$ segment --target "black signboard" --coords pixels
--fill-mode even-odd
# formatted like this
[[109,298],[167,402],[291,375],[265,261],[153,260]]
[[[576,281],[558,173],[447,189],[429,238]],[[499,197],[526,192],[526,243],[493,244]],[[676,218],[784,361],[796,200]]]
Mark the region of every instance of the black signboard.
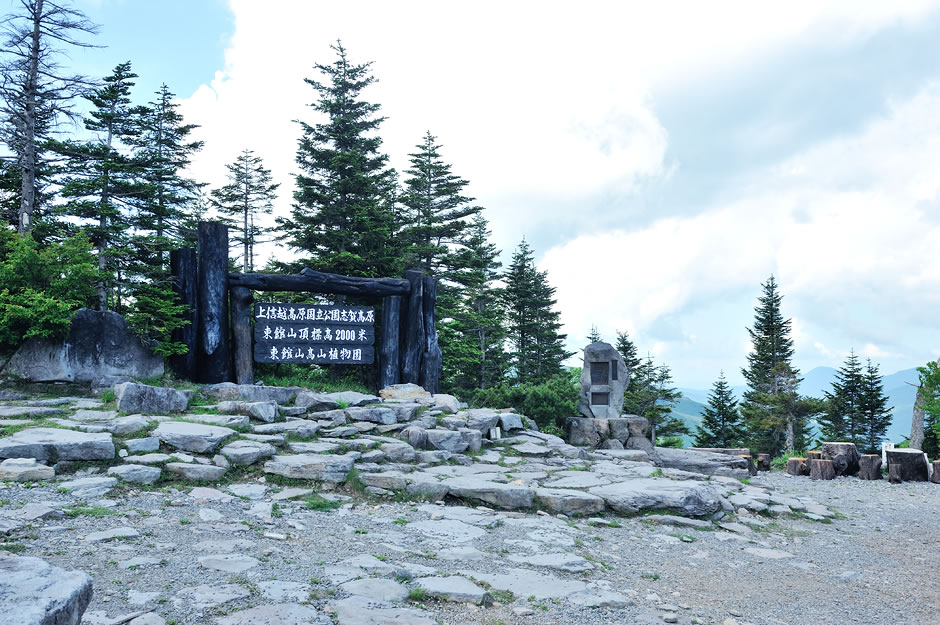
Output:
[[254,309],[254,362],[273,363],[346,364],[370,364],[374,362],[375,312],[373,307],[351,306],[256,303]]

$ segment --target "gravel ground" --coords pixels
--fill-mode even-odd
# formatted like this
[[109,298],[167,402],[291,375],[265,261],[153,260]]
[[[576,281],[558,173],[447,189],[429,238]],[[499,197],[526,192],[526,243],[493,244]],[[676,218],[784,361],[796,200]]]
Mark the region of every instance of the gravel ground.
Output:
[[[150,609],[175,625],[199,625],[248,607],[279,602],[267,581],[295,582],[287,588],[328,613],[332,602],[346,597],[336,569],[329,568],[347,558],[374,554],[378,564],[413,570],[384,573],[412,589],[416,583],[400,577],[425,575],[432,569],[440,574],[496,574],[519,568],[624,594],[632,606],[583,608],[564,600],[495,594],[496,602],[489,607],[426,600],[409,603],[445,624],[661,623],[671,613],[679,623],[799,624],[810,623],[940,623],[940,593],[933,578],[940,569],[940,538],[932,522],[940,516],[940,486],[927,483],[862,482],[852,477],[822,483],[775,473],[752,480],[783,494],[808,497],[830,506],[839,516],[829,524],[802,519],[758,519],[759,531],[741,534],[658,525],[642,518],[617,518],[614,528],[546,516],[414,503],[378,503],[356,498],[336,510],[307,510],[302,499],[278,501],[273,513],[269,507],[281,486],[250,482],[265,493],[216,502],[191,497],[189,488],[163,488],[151,491],[116,489],[103,500],[81,501],[51,485],[0,484],[0,514],[14,512],[27,503],[46,502],[57,509],[78,511],[60,519],[39,520],[7,540],[6,548],[42,558],[62,568],[86,570],[94,578],[95,594],[83,622],[92,625],[106,624],[127,613]],[[514,555],[576,554],[595,567],[587,572],[571,573],[510,561]],[[220,587],[230,583],[245,596],[215,606],[197,607],[185,598],[187,589],[204,584]],[[228,552],[257,559],[253,567],[232,573],[204,567],[199,558]],[[133,528],[138,536],[101,542],[86,540],[90,533],[119,527]],[[480,559],[461,561],[445,559],[446,549],[469,545],[482,552]],[[457,527],[427,529],[448,520]]]

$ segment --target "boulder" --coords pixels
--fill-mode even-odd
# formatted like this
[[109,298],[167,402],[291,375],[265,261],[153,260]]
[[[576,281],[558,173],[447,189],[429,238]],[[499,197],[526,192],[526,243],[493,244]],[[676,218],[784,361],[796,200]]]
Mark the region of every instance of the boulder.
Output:
[[145,438],[125,440],[125,444],[129,453],[136,453],[143,452],[158,451],[160,442],[158,437],[149,436]]
[[381,398],[373,395],[364,394],[354,391],[345,391],[326,394],[325,397],[340,404],[353,407],[358,407],[376,403],[381,403]]
[[390,462],[403,462],[405,463],[414,462],[416,453],[412,446],[403,442],[388,442],[381,445],[381,451]]
[[464,577],[454,575],[445,577],[425,577],[417,580],[415,585],[425,591],[431,597],[445,601],[465,603],[470,603],[476,605],[482,605],[489,602],[489,596],[486,590]]
[[714,513],[721,508],[720,496],[707,482],[673,480],[658,478],[639,478],[591,488],[588,492],[603,498],[611,509],[622,514],[633,514],[646,509],[667,509],[686,516],[701,516]]
[[350,421],[362,421],[379,424],[388,425],[394,424],[398,421],[397,416],[393,410],[383,407],[374,406],[372,407],[364,407],[348,408],[345,412]]
[[275,449],[272,445],[262,442],[247,440],[237,440],[225,446],[220,450],[220,454],[233,463],[238,465],[247,466],[251,465],[262,459],[270,457],[275,454]]
[[436,449],[447,451],[451,453],[463,453],[469,446],[469,442],[463,437],[459,431],[455,431],[442,429],[433,429],[431,430],[426,430],[428,445]]
[[245,415],[221,414],[184,414],[179,418],[189,421],[211,425],[230,428],[245,428],[249,427],[250,423],[249,417]]
[[9,625],[79,625],[92,596],[92,580],[86,573],[79,571],[69,571],[53,566],[38,558],[0,555],[0,614],[4,615],[2,620]]
[[460,404],[456,397],[452,395],[437,393],[432,396],[434,402],[433,407],[442,411],[452,413],[457,413],[460,408]]
[[114,386],[114,389],[118,411],[129,413],[166,414],[185,411],[193,395],[193,391],[151,386],[137,383],[128,382]]
[[464,428],[460,428],[458,431],[460,434],[462,441],[466,443],[467,447],[466,451],[470,453],[475,453],[480,451],[482,444],[482,433],[476,429]]
[[514,510],[531,508],[534,500],[534,491],[528,487],[516,484],[502,484],[475,477],[459,477],[443,481],[450,495],[468,500],[479,501],[507,510]]
[[584,492],[579,490],[559,488],[537,488],[535,492],[535,498],[538,504],[550,513],[557,514],[564,514],[570,516],[588,516],[602,513],[605,508],[605,500],[599,496]]
[[831,460],[834,471],[836,476],[848,475],[849,476],[857,475],[860,469],[859,460],[860,456],[854,443],[846,442],[824,442],[822,446],[822,460]]
[[410,383],[390,385],[379,391],[379,395],[383,400],[404,401],[422,401],[426,403],[432,403],[432,395],[422,387],[416,384]]
[[297,479],[307,479],[335,483],[340,483],[344,482],[355,461],[359,456],[359,452],[348,452],[342,455],[332,454],[314,454],[276,455],[264,464],[264,472]]
[[229,428],[184,422],[168,421],[161,424],[151,433],[169,446],[186,451],[198,453],[212,452],[225,440],[236,435],[235,431]]
[[499,427],[505,432],[525,429],[520,415],[512,413],[503,413],[499,415]]
[[273,401],[253,401],[255,402],[226,400],[218,403],[216,407],[220,413],[242,415],[256,419],[265,423],[274,423],[279,413],[277,403]]
[[86,477],[60,483],[59,487],[70,492],[76,497],[82,499],[86,499],[105,496],[118,482],[115,477]]
[[601,442],[601,438],[596,426],[596,419],[583,417],[572,417],[565,420],[565,429],[569,443],[576,446],[596,447]]
[[53,468],[40,463],[33,458],[10,458],[0,462],[0,481],[18,481],[22,482],[31,481],[39,481],[51,479],[55,476],[55,472]]
[[15,433],[0,440],[0,458],[33,458],[41,462],[55,463],[62,460],[84,461],[91,460],[112,460],[115,454],[115,450],[111,435],[107,433],[86,433],[54,428],[29,428]]
[[289,434],[304,438],[309,438],[315,436],[320,429],[319,423],[300,419],[276,423],[252,426],[252,432],[255,434],[267,435],[278,434]]
[[124,482],[146,484],[152,484],[159,480],[162,472],[160,468],[135,464],[126,464],[108,468],[108,475],[114,475]]
[[149,350],[129,328],[123,317],[117,313],[97,311],[82,308],[73,315],[68,336],[62,340],[52,340],[36,338],[28,339],[16,352],[3,369],[3,373],[35,382],[93,382],[105,376],[120,375],[139,379],[158,377],[164,374],[163,358]]
[[427,431],[423,428],[419,426],[410,426],[399,432],[399,437],[414,448],[420,450],[427,449],[428,445],[428,440]]
[[589,418],[614,418],[619,416],[622,410],[624,392],[629,384],[630,372],[621,356],[611,344],[597,341],[584,348],[584,364],[582,370],[578,409],[579,413]]
[[458,416],[466,418],[465,427],[472,429],[477,430],[483,434],[488,434],[490,429],[497,426],[500,421],[500,414],[488,409],[472,409],[459,414]]
[[295,406],[304,408],[311,412],[318,412],[334,410],[339,408],[338,402],[329,398],[322,394],[308,391],[303,391],[297,394],[295,401]]
[[229,382],[225,382],[207,386],[202,389],[206,394],[218,401],[237,400],[253,402],[260,401],[272,401],[282,405],[289,405],[302,389],[298,387],[281,387],[244,384],[240,385]]
[[225,475],[226,468],[212,465],[194,464],[177,462],[175,463],[168,463],[165,467],[168,471],[182,477],[183,479],[195,481],[218,481]]
[[670,468],[707,475],[731,475],[734,470],[743,470],[742,476],[747,477],[748,462],[745,458],[730,455],[671,448],[656,447],[655,452],[659,457],[663,467]]

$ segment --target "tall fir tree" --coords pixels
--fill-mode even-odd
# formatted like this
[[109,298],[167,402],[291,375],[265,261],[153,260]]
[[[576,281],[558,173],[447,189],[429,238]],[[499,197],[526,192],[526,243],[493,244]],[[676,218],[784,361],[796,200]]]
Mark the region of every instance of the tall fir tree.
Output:
[[862,421],[864,425],[863,442],[863,450],[867,453],[880,453],[881,444],[885,439],[887,431],[892,422],[892,414],[891,409],[888,405],[889,398],[884,394],[883,381],[878,366],[873,364],[870,357],[867,361],[862,383],[861,404]]
[[737,407],[737,401],[734,397],[732,389],[727,383],[723,371],[709,393],[708,404],[702,411],[702,420],[695,433],[695,446],[702,447],[731,448],[740,446],[744,438],[745,433]]
[[591,329],[586,338],[591,343],[602,341],[602,337],[598,331],[596,326],[592,324]]
[[632,372],[637,371],[641,363],[641,359],[637,356],[637,348],[629,336],[628,332],[617,331],[616,348],[624,360],[626,367]]
[[137,74],[132,72],[130,61],[116,65],[111,75],[103,79],[103,85],[85,96],[94,107],[84,121],[85,127],[95,138],[82,142],[77,141],[53,142],[52,147],[64,160],[60,167],[59,194],[66,202],[56,212],[68,217],[69,229],[79,229],[87,233],[97,252],[99,280],[97,290],[99,310],[108,310],[110,306],[120,309],[120,303],[116,301],[115,281],[119,274],[126,273],[127,237],[133,201],[144,192],[140,182],[141,164],[132,152],[132,146],[140,131],[139,119],[148,109],[131,105],[130,92]]
[[252,272],[254,268],[254,247],[260,241],[266,230],[259,224],[261,215],[270,215],[273,209],[273,204],[279,184],[273,182],[271,171],[263,166],[262,159],[254,154],[252,150],[244,149],[234,162],[226,164],[228,184],[211,191],[212,204],[222,216],[222,221],[231,227],[230,246],[241,247],[243,272]]
[[489,241],[490,233],[486,219],[479,214],[474,217],[470,230],[464,235],[455,265],[458,269],[452,277],[458,286],[456,304],[452,316],[440,319],[440,341],[444,357],[444,385],[451,389],[485,389],[498,384],[505,374],[508,366],[506,354],[503,345],[506,335],[503,322],[505,314],[501,305],[502,289],[495,285],[500,276],[499,250]]
[[753,328],[747,328],[752,344],[752,350],[747,356],[748,366],[742,370],[747,386],[740,408],[748,435],[749,447],[777,456],[784,449],[792,451],[806,426],[799,416],[803,411],[796,403],[799,399],[798,388],[801,381],[798,370],[791,365],[794,351],[791,335],[792,320],[783,318],[780,308],[782,296],[779,292],[774,275],[761,285],[763,292],[755,309],[755,319]]
[[338,58],[330,65],[316,64],[315,68],[325,77],[325,81],[304,79],[317,92],[318,100],[310,106],[324,117],[324,121],[313,125],[299,121],[302,131],[295,159],[301,171],[296,176],[297,188],[290,217],[277,219],[283,240],[307,256],[297,264],[305,264],[315,269],[348,275],[376,277],[398,275],[401,270],[400,248],[394,236],[400,224],[394,208],[396,175],[387,165],[387,156],[380,151],[383,140],[375,133],[385,118],[377,115],[381,106],[361,99],[362,91],[377,80],[370,74],[371,63],[352,64],[341,41],[332,47]]
[[507,335],[511,344],[510,357],[516,381],[539,383],[562,372],[562,362],[572,354],[564,349],[565,335],[560,333],[560,313],[554,309],[556,302],[554,298],[555,289],[548,284],[547,273],[538,271],[535,265],[533,252],[524,238],[514,253],[504,279],[506,284],[503,296],[507,317]]
[[827,409],[818,420],[821,435],[828,441],[842,441],[855,443],[860,450],[865,447],[866,428],[863,410],[864,375],[861,363],[853,349],[841,368],[836,372],[831,391],[825,391]]
[[649,423],[648,437],[655,443],[658,438],[691,434],[684,421],[671,414],[673,409],[681,397],[681,393],[673,386],[671,370],[667,365],[657,365],[649,355],[632,371],[629,389],[625,390],[623,409],[624,414],[634,414],[646,418]]
[[924,413],[923,432],[923,438],[920,447],[931,459],[940,459],[940,363],[940,359],[936,362],[928,362],[924,367],[918,367],[919,383],[917,401]]

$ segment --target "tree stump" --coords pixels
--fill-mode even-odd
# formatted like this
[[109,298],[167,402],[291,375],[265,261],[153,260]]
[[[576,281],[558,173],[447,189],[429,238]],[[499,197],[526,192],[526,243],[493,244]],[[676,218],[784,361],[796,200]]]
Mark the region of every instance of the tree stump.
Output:
[[930,481],[934,483],[940,484],[940,460],[934,460],[932,463],[932,469],[933,469]]
[[895,471],[897,479],[901,481],[927,481],[928,477],[928,471],[927,462],[922,451],[915,449],[894,449],[887,451],[889,474],[889,479],[891,476],[892,467],[896,467]]
[[889,483],[894,484],[898,484],[902,483],[900,465],[896,464],[888,465],[888,471]]
[[757,471],[770,471],[771,465],[771,458],[769,454],[765,453],[759,453],[757,457]]
[[795,476],[807,475],[806,458],[798,458],[794,457],[787,460],[786,469],[786,473]]
[[858,476],[860,480],[878,480],[882,479],[882,474],[881,470],[882,464],[881,456],[876,454],[867,454],[860,457],[859,461],[860,465],[860,470]]
[[747,461],[747,468],[749,475],[754,476],[757,474],[757,469],[754,461],[752,455],[741,455],[739,456]]
[[836,471],[833,461],[822,459],[808,460],[810,472],[810,478],[813,480],[833,480],[836,476]]
[[818,450],[807,451],[807,460],[823,459],[822,452]]
[[846,475],[850,476],[855,475],[859,472],[859,454],[854,443],[848,442],[824,442],[822,446],[822,459],[831,460],[836,474],[838,476]]

